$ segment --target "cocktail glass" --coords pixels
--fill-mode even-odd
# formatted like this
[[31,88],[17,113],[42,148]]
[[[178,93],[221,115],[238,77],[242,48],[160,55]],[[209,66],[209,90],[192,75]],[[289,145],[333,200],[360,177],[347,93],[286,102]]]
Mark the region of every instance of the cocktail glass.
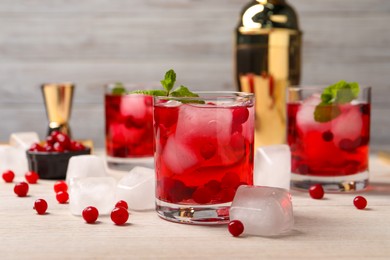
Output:
[[140,85],[123,85],[125,92],[116,92],[117,84],[111,84],[106,87],[105,100],[105,137],[107,160],[108,167],[112,169],[121,170],[129,170],[136,166],[154,167],[153,152],[153,143],[154,139],[153,130],[153,96],[138,94],[129,94],[131,90],[151,88],[156,86],[152,84]]
[[229,207],[238,187],[243,184],[253,185],[254,116],[254,101],[253,94],[240,92],[198,92],[199,97],[190,98],[154,97],[155,156],[156,186],[156,210],[159,216],[170,221],[195,224],[216,224],[229,222]]
[[320,122],[315,120],[316,107],[320,104],[322,89],[318,87],[308,88],[292,88],[288,89],[288,101],[287,105],[288,119],[288,143],[291,149],[292,157],[292,169],[291,184],[293,188],[307,189],[314,184],[322,184],[326,191],[352,191],[365,189],[368,184],[369,171],[368,166],[369,154],[371,95],[371,87],[365,87],[361,88],[359,96],[350,102],[343,104],[323,105],[320,112],[329,118]]

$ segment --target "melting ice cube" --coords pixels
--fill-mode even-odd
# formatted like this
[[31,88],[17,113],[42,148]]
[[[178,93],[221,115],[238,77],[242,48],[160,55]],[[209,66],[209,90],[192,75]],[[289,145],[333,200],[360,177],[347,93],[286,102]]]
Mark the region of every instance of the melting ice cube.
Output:
[[276,187],[283,188],[288,190],[290,189],[291,169],[291,154],[290,149],[288,145],[273,145],[269,146],[264,146],[257,149],[256,152],[254,166],[254,184],[258,186],[263,186]]
[[104,215],[110,213],[114,207],[115,203],[115,198],[116,180],[111,177],[86,177],[88,178],[73,179],[69,187],[69,204],[71,213],[75,215],[81,215],[84,209],[89,206],[93,206],[97,208],[100,214]]
[[20,149],[12,146],[6,145],[0,145],[0,173],[1,173],[7,170],[11,170],[18,176],[24,176],[24,175],[28,170],[28,164],[26,155],[26,151],[24,149]]
[[69,161],[67,171],[66,180],[69,185],[73,180],[78,178],[95,177],[103,177],[107,176],[103,159],[97,156],[93,155],[80,155],[71,157]]
[[230,209],[230,220],[238,220],[242,222],[244,226],[244,234],[263,236],[272,236],[282,234],[292,229],[294,223],[293,210],[290,193],[286,189],[267,187],[242,185],[238,188]]
[[147,110],[147,105],[143,96],[136,94],[130,94],[132,95],[127,95],[122,101],[120,105],[120,113],[126,116],[133,116],[134,118],[141,119],[145,117]]
[[334,141],[337,146],[342,139],[347,139],[354,140],[360,136],[363,122],[362,121],[362,115],[359,106],[355,105],[346,104],[346,105],[341,106],[341,114],[336,118],[332,122],[332,132],[334,136]]
[[122,177],[119,181],[117,187],[117,196],[116,194],[117,201],[121,200],[125,200],[127,202],[129,209],[134,210],[149,210],[155,208],[155,173],[153,169],[142,167],[135,167],[128,173]]

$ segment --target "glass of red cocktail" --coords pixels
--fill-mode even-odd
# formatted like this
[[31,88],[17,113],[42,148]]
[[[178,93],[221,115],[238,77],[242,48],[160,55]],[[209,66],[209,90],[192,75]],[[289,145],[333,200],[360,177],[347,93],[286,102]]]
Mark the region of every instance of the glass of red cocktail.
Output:
[[315,184],[321,184],[326,191],[349,191],[362,190],[368,186],[368,171],[370,131],[371,87],[342,89],[329,88],[323,92],[323,88],[294,88],[289,89],[287,106],[288,118],[288,143],[291,149],[292,157],[292,180],[291,184],[293,188],[306,189]]
[[156,181],[156,210],[160,217],[171,221],[196,224],[215,224],[228,222],[229,218],[228,211],[238,186],[244,184],[249,185],[253,184],[254,115],[254,103],[253,94],[238,92],[198,92],[199,97],[154,97],[155,158]]
[[129,170],[135,166],[140,166],[153,167],[153,143],[154,139],[153,130],[153,97],[148,95],[136,94],[130,94],[133,90],[146,88],[151,85],[134,85],[112,84],[106,87],[105,100],[105,139],[107,159],[107,163],[109,168],[121,170]]

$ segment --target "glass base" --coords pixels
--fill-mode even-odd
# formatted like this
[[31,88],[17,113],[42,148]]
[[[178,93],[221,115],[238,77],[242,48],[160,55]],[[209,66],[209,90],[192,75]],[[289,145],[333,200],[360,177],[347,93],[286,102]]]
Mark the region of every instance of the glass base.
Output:
[[208,225],[225,224],[229,223],[229,211],[231,203],[218,204],[208,205],[181,205],[169,203],[156,199],[156,210],[158,215],[162,218],[169,221],[180,223],[189,224]]
[[108,168],[113,170],[124,171],[129,171],[135,167],[138,166],[149,168],[154,168],[154,157],[131,158],[120,158],[107,156],[106,159]]
[[321,184],[326,192],[339,192],[360,191],[366,189],[368,186],[369,180],[368,182],[369,172],[366,171],[352,175],[340,176],[335,177],[331,177],[303,175],[292,173],[291,176],[291,189],[307,190],[313,185],[317,184]]

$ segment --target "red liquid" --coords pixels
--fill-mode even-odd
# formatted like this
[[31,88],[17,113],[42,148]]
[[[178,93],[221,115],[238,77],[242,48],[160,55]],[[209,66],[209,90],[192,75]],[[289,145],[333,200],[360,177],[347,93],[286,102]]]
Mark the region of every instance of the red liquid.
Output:
[[302,103],[289,103],[288,108],[288,143],[290,146],[292,154],[292,172],[296,174],[318,176],[336,177],[339,176],[351,175],[369,170],[368,169],[368,160],[370,128],[370,104],[358,104],[354,105],[348,104],[339,106],[341,110],[341,114],[337,117],[329,122],[321,123],[314,121],[314,105],[307,105],[304,112]]
[[108,156],[125,158],[144,157],[148,157],[153,156],[153,108],[152,104],[153,100],[151,96],[135,95],[105,95],[105,114],[106,122],[105,126],[106,138],[106,151]]
[[231,202],[239,185],[246,184],[251,185],[253,181],[253,147],[254,125],[254,111],[253,106],[231,107],[199,106],[188,104],[181,105],[177,107],[165,107],[161,105],[155,105],[155,122],[156,144],[155,162],[157,179],[156,195],[158,199],[169,203],[188,204],[194,205],[215,204]]

